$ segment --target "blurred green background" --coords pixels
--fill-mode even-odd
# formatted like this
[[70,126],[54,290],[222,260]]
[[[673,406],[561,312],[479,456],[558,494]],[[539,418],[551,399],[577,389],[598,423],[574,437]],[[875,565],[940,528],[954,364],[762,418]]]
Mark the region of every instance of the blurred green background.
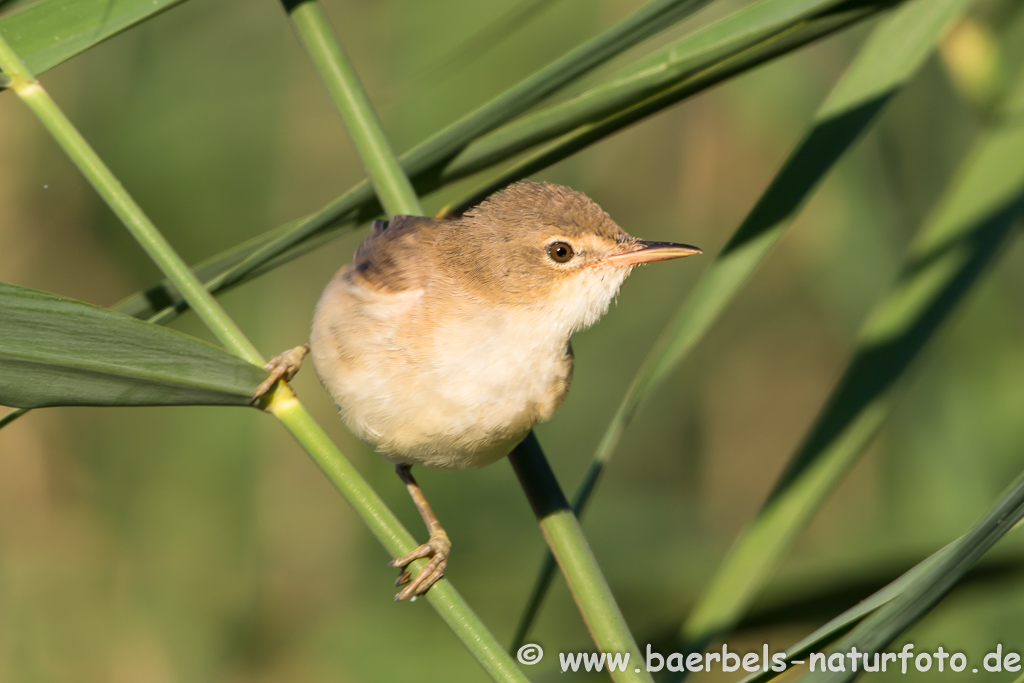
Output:
[[[37,410],[0,431],[0,682],[476,681],[485,676],[427,605],[393,603],[388,558],[324,477],[276,423],[254,411],[200,408],[64,409]],[[986,115],[955,89],[940,59],[934,57],[827,179],[779,246],[703,343],[630,427],[583,525],[640,645],[673,633],[742,525],[754,514],[844,367],[864,313],[892,281],[907,242],[942,192]],[[192,263],[325,204],[364,176],[344,129],[276,2],[188,2],[44,75],[47,88],[186,259]],[[727,640],[731,650],[786,646],[968,528],[1024,465],[1024,249],[1013,241],[913,371],[899,408],[879,439],[805,532],[749,621]],[[556,418],[536,430],[566,491],[574,490],[619,399],[658,332],[771,179],[871,26],[861,26],[747,74],[625,131],[535,177],[584,190],[635,236],[697,243],[710,256],[638,270],[605,320],[573,340],[577,363],[573,389]],[[471,41],[525,1],[324,1],[397,149],[403,150],[641,5],[639,0],[552,0],[521,26],[484,51]],[[20,101],[0,95],[0,280],[108,306],[159,279],[157,272]],[[416,474],[455,543],[448,574],[501,641],[509,641],[543,555],[544,543],[510,467],[503,461],[482,470]],[[1024,652],[1024,541],[1012,533],[982,565],[988,571],[959,588],[905,638],[923,650],[963,650],[976,662],[996,645]],[[222,297],[228,311],[267,356],[305,341],[319,291],[365,236],[361,229]],[[347,433],[309,367],[293,382],[300,396],[387,502],[422,539],[422,523],[391,468]],[[591,648],[588,635],[560,578],[530,640],[543,645],[549,657],[526,673],[535,680],[558,680],[556,652]],[[996,31],[1008,66],[1024,61],[1024,15],[1011,0],[977,2],[973,20]],[[744,2],[724,0],[653,41],[660,44]],[[459,194],[456,188],[426,200],[430,211]],[[173,326],[208,337],[192,315]],[[934,672],[891,679],[934,680]]]

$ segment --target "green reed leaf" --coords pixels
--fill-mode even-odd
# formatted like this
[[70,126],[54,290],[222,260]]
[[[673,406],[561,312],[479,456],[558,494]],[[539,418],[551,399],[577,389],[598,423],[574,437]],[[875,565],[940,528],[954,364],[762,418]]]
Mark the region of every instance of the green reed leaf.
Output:
[[267,376],[265,371],[197,338],[65,297],[0,283],[0,404],[22,408],[65,405],[123,406],[130,405],[248,405],[258,384]]
[[[1024,474],[1020,474],[1000,499],[970,531],[916,567],[900,579],[901,585],[897,595],[880,606],[845,637],[840,640],[831,651],[846,653],[856,650],[866,655],[869,661],[904,631],[928,612],[955,586],[992,546],[1024,518]],[[801,677],[800,681],[838,683],[853,680],[859,674],[851,669],[845,672],[827,672],[819,670]]]
[[64,62],[111,37],[185,1],[183,0],[45,0],[0,18],[0,33],[18,54],[32,73],[39,74]]
[[581,126],[519,162],[494,179],[490,180],[453,207],[454,212],[465,210],[507,184],[540,171],[663,109],[736,75],[866,18],[880,10],[878,2],[854,2],[832,12],[827,12],[812,20],[781,31],[693,75],[667,87],[656,93],[602,120]]
[[[961,581],[984,554],[1024,516],[1024,474],[1009,487],[1007,491],[969,532],[934,553],[879,590],[834,618],[786,650],[784,654],[787,667],[797,660],[805,660],[811,652],[820,652],[861,624],[864,628],[859,628],[832,651],[850,652],[853,646],[862,652],[869,646],[869,638],[885,637],[885,641],[875,645],[876,651],[890,642],[915,619],[923,615],[953,584]],[[775,679],[784,673],[769,670],[752,674],[742,679],[739,683],[761,683]]]
[[452,181],[490,167],[526,150],[587,124],[595,123],[679,84],[785,33],[834,12],[836,6],[845,4],[840,0],[759,0],[699,29],[639,60],[606,81],[566,101],[522,117],[475,141],[447,167],[440,177],[442,181]]

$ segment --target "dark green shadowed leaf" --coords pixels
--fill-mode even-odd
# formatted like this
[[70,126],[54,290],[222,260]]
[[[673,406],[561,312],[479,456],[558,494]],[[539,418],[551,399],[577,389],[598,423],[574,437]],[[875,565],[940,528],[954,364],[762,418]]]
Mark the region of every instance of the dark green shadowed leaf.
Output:
[[958,176],[914,242],[894,287],[877,303],[862,329],[856,354],[757,518],[739,537],[705,595],[684,628],[683,640],[696,643],[731,625],[774,570],[776,564],[837,483],[862,454],[893,408],[897,386],[909,367],[998,252],[1024,208],[1024,81],[1020,81],[1008,112],[977,143],[962,166]]
[[0,18],[0,32],[25,63],[32,73],[39,74],[102,42],[110,37],[184,1],[180,0],[46,0]]
[[247,405],[267,372],[205,342],[187,335],[65,297],[0,283],[0,405],[28,408],[64,405]]
[[[718,257],[713,262],[644,361],[600,441],[592,463],[574,497],[573,506],[578,514],[582,513],[606,465],[639,407],[692,350],[790,225],[816,187],[857,138],[870,126],[885,103],[918,69],[941,35],[943,27],[967,4],[966,0],[942,0],[929,5],[919,0],[898,10],[878,27],[818,111],[812,127]],[[547,591],[553,569],[553,562],[546,558],[514,640],[522,642]],[[898,44],[891,38],[895,35],[901,36]]]

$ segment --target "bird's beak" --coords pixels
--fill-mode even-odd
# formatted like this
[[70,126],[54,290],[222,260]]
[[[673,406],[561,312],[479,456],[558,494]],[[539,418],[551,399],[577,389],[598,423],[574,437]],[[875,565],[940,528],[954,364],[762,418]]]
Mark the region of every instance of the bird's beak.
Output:
[[647,263],[681,258],[703,253],[701,249],[689,245],[665,242],[655,242],[638,240],[631,245],[629,251],[608,256],[596,263],[620,266],[632,266]]

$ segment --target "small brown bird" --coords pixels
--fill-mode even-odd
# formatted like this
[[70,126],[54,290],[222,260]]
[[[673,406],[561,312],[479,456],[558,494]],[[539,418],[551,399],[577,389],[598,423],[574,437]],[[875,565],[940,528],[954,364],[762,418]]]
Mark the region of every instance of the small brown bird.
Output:
[[[409,467],[460,468],[484,466],[505,456],[539,423],[548,420],[566,396],[573,370],[570,335],[594,324],[605,312],[634,265],[702,253],[693,246],[639,240],[625,233],[591,198],[563,186],[521,181],[494,195],[453,221],[403,215],[374,223],[371,234],[357,250],[353,264],[343,267],[327,286],[316,309],[310,343],[277,356],[266,367],[272,374],[256,393],[263,394],[278,378],[290,379],[309,350],[320,380],[332,397],[349,429],[396,466],[430,532],[430,541],[390,564],[403,569],[395,585],[408,584],[395,599],[416,598],[442,576],[452,545],[411,474]],[[414,580],[405,567],[422,556],[431,558]]]

